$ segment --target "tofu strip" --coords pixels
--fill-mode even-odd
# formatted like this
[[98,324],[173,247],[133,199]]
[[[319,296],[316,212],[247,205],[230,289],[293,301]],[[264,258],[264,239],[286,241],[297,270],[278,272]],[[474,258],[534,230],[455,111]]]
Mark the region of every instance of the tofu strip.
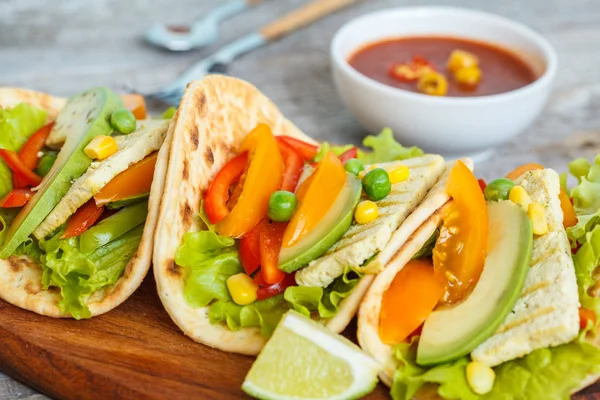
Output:
[[578,314],[579,304],[578,291],[570,244],[563,226],[563,214],[560,206],[559,195],[560,187],[558,174],[554,170],[547,169],[528,172],[516,180],[516,184],[522,186],[530,196],[532,201],[542,204],[546,208],[545,216],[550,230],[547,234],[534,237],[531,266],[521,297],[508,317],[495,334],[475,349],[471,355],[473,360],[492,366],[524,356],[538,349],[561,345],[572,341],[577,337],[579,330],[579,318]]

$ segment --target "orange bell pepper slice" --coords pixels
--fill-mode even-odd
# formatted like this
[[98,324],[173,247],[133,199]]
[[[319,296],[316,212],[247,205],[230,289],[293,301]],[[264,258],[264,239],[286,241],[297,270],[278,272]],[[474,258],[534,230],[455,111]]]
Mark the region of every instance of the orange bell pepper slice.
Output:
[[382,298],[379,326],[379,336],[384,343],[392,345],[403,342],[422,325],[434,309],[444,292],[444,282],[436,276],[431,260],[425,259],[416,259],[408,262],[397,274]]
[[[577,216],[573,206],[568,195],[562,187],[561,187],[559,195],[560,202],[563,213],[563,226],[566,228],[571,227],[577,224]],[[545,168],[542,165],[534,163],[530,163],[518,167],[506,175],[506,178],[514,180],[529,171]]]
[[155,167],[157,160],[158,152],[155,152],[116,176],[103,188],[94,197],[95,201],[98,206],[139,195],[149,193],[151,188]]
[[327,214],[345,185],[347,178],[346,172],[339,158],[330,150],[318,164],[312,175],[305,181],[300,186],[297,190],[297,194],[299,205],[288,225],[283,237],[283,247],[290,247],[296,243],[305,235],[310,232],[323,218]]
[[127,94],[125,95],[121,95],[121,98],[124,104],[125,108],[131,111],[137,120],[147,119],[147,112],[146,107],[145,100],[143,96],[138,94]]
[[446,187],[447,191],[453,200],[451,206],[446,208],[443,218],[444,221],[440,230],[440,234],[433,251],[433,263],[435,272],[445,283],[445,292],[441,300],[443,303],[450,304],[458,302],[465,298],[477,283],[483,269],[487,249],[488,235],[488,227],[487,204],[476,177],[464,163],[458,161],[451,171]]
[[94,200],[91,199],[78,209],[75,213],[67,222],[62,238],[69,238],[78,236],[85,232],[89,228],[100,218],[104,210],[104,206],[97,206]]
[[284,163],[275,138],[269,126],[265,124],[259,124],[254,130],[249,133],[242,143],[240,153],[248,152],[249,161],[242,190],[238,201],[227,216],[217,223],[216,230],[220,235],[238,238],[248,232],[267,214],[269,198],[280,187],[284,169]]
[[585,329],[590,321],[592,322],[593,326],[596,326],[597,322],[597,317],[594,311],[589,309],[581,308],[579,308],[580,328],[581,329]]

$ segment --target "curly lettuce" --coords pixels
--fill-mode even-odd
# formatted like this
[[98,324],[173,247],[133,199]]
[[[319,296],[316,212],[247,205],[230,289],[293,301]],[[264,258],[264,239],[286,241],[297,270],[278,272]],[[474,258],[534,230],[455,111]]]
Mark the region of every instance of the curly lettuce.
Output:
[[571,393],[579,389],[582,382],[590,376],[600,373],[600,349],[585,340],[583,333],[578,339],[570,343],[552,348],[539,349],[522,358],[504,363],[494,368],[496,377],[493,388],[488,394],[481,396],[475,394],[467,384],[465,368],[469,361],[467,357],[448,363],[430,368],[421,367],[416,364],[416,345],[419,338],[413,338],[413,342],[400,344],[394,347],[393,355],[399,364],[390,393],[394,400],[411,400],[416,393],[432,384],[436,385],[437,394],[444,399],[469,400],[490,400],[569,399]]
[[90,318],[91,314],[86,304],[87,300],[92,293],[101,289],[113,286],[122,275],[127,265],[137,250],[142,237],[144,226],[141,224],[115,240],[106,244],[90,254],[83,254],[79,249],[79,237],[65,239],[61,238],[63,232],[62,228],[47,240],[41,240],[38,245],[32,241],[19,248],[18,252],[26,252],[26,255],[35,256],[37,246],[39,245],[39,251],[38,256],[42,265],[42,280],[43,288],[58,287],[61,291],[62,299],[58,305],[61,312],[72,315],[74,319]]
[[[42,127],[46,123],[47,112],[24,103],[21,103],[11,109],[0,109],[0,149],[4,149],[14,151],[19,151],[32,134]],[[6,163],[0,159],[0,198],[4,197],[6,194],[12,190],[12,172]]]
[[567,232],[571,240],[580,244],[586,243],[587,233],[592,231],[596,225],[600,224],[600,155],[597,155],[592,164],[586,159],[581,158],[569,163],[569,172],[578,179],[578,185],[571,190],[571,195],[578,222],[575,226],[568,228]]
[[243,272],[235,242],[232,238],[220,236],[211,230],[185,234],[183,242],[176,252],[175,263],[185,269],[184,284],[184,298],[189,305],[196,308],[209,306],[209,317],[211,324],[223,323],[233,332],[246,327],[259,327],[264,337],[270,337],[282,316],[290,309],[294,309],[307,316],[317,312],[320,318],[332,318],[338,311],[340,302],[351,293],[360,278],[349,269],[326,288],[292,286],[287,288],[284,294],[279,295],[244,306],[240,306],[233,302],[225,282],[230,276]]
[[363,141],[363,146],[369,150],[358,150],[358,159],[366,165],[370,164],[388,162],[407,159],[417,157],[425,154],[419,147],[404,147],[395,140],[391,129],[385,128],[378,136],[368,135]]

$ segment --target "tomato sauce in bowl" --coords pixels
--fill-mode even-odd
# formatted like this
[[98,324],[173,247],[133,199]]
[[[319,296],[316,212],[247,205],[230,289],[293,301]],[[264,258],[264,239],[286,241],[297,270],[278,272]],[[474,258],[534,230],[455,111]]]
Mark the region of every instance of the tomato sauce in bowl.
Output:
[[[348,58],[348,63],[359,72],[366,76],[386,85],[413,92],[422,93],[416,81],[407,81],[400,79],[389,71],[397,64],[409,63],[416,58],[422,60],[426,60],[437,72],[445,77],[447,82],[447,89],[443,95],[451,97],[463,97],[486,96],[504,93],[518,89],[533,83],[538,77],[532,68],[516,54],[509,50],[489,43],[459,38],[436,36],[417,36],[389,39],[369,44],[354,53]],[[459,83],[453,73],[448,68],[448,62],[451,55],[456,50],[467,52],[477,57],[481,76],[480,80],[476,85],[466,86]]]

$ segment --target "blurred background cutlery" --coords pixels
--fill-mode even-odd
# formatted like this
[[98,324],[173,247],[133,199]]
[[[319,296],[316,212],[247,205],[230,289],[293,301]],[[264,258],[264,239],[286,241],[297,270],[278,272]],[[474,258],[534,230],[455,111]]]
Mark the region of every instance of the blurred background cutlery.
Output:
[[291,12],[253,32],[246,35],[228,44],[196,63],[170,84],[165,87],[153,92],[144,94],[144,96],[151,97],[172,105],[177,106],[182,96],[186,86],[190,81],[198,79],[209,73],[226,73],[228,64],[241,55],[271,42],[275,41],[284,36],[308,25],[359,0],[316,0],[296,10]]
[[235,0],[225,2],[212,10],[201,18],[188,25],[176,25],[156,24],[149,28],[145,35],[145,39],[151,44],[161,48],[173,51],[188,51],[196,48],[209,46],[217,42],[219,38],[220,28],[220,24],[225,20],[254,6],[263,2],[263,0]]

